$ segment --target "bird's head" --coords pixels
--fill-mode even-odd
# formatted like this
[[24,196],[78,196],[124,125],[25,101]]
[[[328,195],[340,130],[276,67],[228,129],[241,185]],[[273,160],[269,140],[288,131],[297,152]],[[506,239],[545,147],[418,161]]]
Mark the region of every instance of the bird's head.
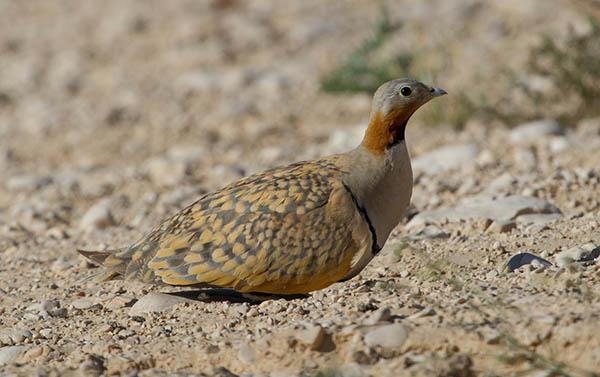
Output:
[[369,123],[362,143],[364,147],[375,154],[384,154],[388,148],[404,140],[405,127],[409,119],[417,109],[432,99],[447,94],[443,89],[432,87],[412,79],[396,79],[382,84],[377,90],[374,95]]

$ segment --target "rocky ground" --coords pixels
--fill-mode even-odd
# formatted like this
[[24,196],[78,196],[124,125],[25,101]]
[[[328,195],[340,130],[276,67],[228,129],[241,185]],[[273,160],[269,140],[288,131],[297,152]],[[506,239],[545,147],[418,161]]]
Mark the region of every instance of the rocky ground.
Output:
[[[413,157],[415,188],[410,216],[399,226],[378,257],[356,278],[296,300],[271,300],[258,304],[198,296],[197,292],[170,295],[180,290],[128,282],[95,283],[88,278],[98,271],[77,256],[76,248],[101,249],[127,245],[168,215],[205,193],[240,177],[271,166],[346,150],[359,143],[371,101],[367,94],[328,95],[319,90],[319,78],[370,35],[381,8],[367,2],[271,1],[117,1],[91,2],[0,1],[0,375],[63,375],[332,376],[591,376],[600,373],[600,336],[597,331],[600,309],[600,119],[582,119],[571,125],[547,119],[525,124],[508,124],[472,117],[460,131],[448,126],[426,127],[418,115],[409,126],[407,138]],[[541,31],[560,37],[567,28],[583,29],[585,17],[562,1],[407,1],[387,3],[391,17],[404,23],[386,49],[412,50],[445,44],[451,53],[435,57],[445,62],[434,83],[452,94],[494,86],[493,76],[508,65],[517,68]]]

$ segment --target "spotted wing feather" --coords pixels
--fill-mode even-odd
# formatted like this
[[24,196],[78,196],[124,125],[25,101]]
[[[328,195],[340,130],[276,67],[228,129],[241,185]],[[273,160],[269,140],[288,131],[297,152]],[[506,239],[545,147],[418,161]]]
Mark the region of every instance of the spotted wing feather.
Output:
[[371,236],[368,226],[352,200],[352,196],[342,183],[343,173],[337,166],[329,161],[317,161],[300,163],[269,171],[240,180],[219,191],[208,194],[156,228],[147,236],[122,253],[114,255],[115,260],[128,261],[124,277],[150,281],[159,281],[174,285],[204,285],[233,288],[242,292],[301,293],[322,288],[346,277],[370,249]]

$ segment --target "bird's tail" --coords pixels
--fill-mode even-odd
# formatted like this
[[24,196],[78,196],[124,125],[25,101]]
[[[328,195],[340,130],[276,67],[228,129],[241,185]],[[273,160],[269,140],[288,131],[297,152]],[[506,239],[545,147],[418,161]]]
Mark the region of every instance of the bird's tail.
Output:
[[97,266],[102,266],[107,258],[116,251],[86,251],[88,250],[77,249],[78,252],[88,260]]
[[106,281],[120,279],[124,272],[124,265],[121,263],[114,263],[116,260],[121,260],[117,258],[114,255],[123,250],[92,251],[78,249],[77,251],[84,257],[93,264],[100,267],[105,267],[102,271],[81,280],[80,282],[85,282],[91,280],[100,281]]

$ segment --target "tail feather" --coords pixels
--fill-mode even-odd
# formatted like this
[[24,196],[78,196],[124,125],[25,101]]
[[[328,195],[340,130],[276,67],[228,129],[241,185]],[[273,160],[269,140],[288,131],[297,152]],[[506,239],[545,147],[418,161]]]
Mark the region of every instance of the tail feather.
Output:
[[122,278],[122,271],[121,270],[123,266],[105,266],[107,259],[119,251],[120,250],[94,251],[89,251],[85,250],[77,249],[78,252],[90,262],[97,266],[104,267],[108,267],[103,270],[81,280],[81,282],[84,282],[92,280],[100,282],[105,281],[114,280]]
[[115,251],[89,251],[85,250],[77,249],[78,252],[87,259],[94,264],[98,266],[102,266],[107,258]]

